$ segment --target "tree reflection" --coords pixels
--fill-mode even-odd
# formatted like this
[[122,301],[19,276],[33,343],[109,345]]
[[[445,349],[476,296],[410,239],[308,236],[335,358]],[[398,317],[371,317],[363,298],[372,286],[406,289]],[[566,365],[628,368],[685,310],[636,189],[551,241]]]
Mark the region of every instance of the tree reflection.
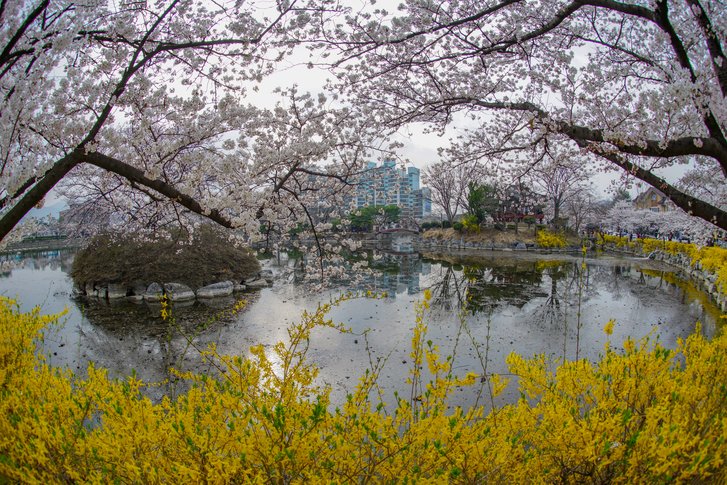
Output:
[[[150,389],[149,395],[155,399],[165,395],[173,395],[184,389],[178,388],[178,380],[172,369],[200,371],[201,361],[198,350],[204,350],[209,344],[219,342],[219,329],[232,322],[234,317],[230,310],[235,304],[234,297],[223,297],[204,302],[180,302],[172,305],[173,319],[165,320],[161,318],[161,305],[152,303],[110,302],[103,300],[80,298],[73,300],[85,318],[93,325],[94,332],[84,335],[84,352],[95,361],[104,362],[104,366],[115,371],[118,376],[128,375],[133,371],[143,370],[144,381],[158,383],[158,387]],[[255,294],[245,294],[249,297]]]
[[536,261],[521,260],[514,258],[454,258],[447,256],[430,254],[426,256],[440,263],[440,270],[429,286],[433,294],[432,305],[446,310],[463,309],[472,314],[483,312],[489,313],[499,306],[510,305],[521,308],[532,299],[544,295],[540,289],[543,274],[536,266]]
[[607,280],[606,286],[612,288],[614,273],[623,277],[629,267],[604,265],[575,258],[557,259],[542,259],[523,257],[494,257],[490,258],[458,257],[449,255],[427,254],[433,263],[438,262],[440,266],[433,271],[430,286],[433,296],[431,305],[445,313],[457,310],[473,315],[480,313],[491,315],[500,309],[508,306],[523,309],[526,304],[531,305],[527,310],[529,322],[542,331],[553,336],[561,335],[563,357],[570,351],[579,356],[582,322],[581,307],[600,292],[595,282]]
[[[545,278],[550,280],[550,284],[545,286],[549,289],[549,293],[533,314],[535,322],[547,327],[554,328],[558,327],[564,324],[566,316],[565,306],[568,302],[574,274],[573,271],[575,265],[571,262],[567,262],[558,260],[544,260],[536,262],[535,266]],[[566,279],[570,274],[571,278],[562,285],[561,292],[558,287],[559,282]]]

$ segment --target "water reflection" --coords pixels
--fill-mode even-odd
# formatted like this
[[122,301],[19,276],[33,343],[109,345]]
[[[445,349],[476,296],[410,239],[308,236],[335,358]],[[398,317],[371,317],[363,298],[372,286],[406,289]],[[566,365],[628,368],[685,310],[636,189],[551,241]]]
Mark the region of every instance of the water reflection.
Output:
[[512,305],[520,308],[533,299],[545,295],[540,288],[543,278],[542,272],[538,269],[535,261],[526,261],[510,258],[492,256],[484,258],[463,257],[459,258],[442,255],[427,255],[435,261],[440,258],[440,273],[437,281],[432,282],[433,304],[448,310],[466,308],[468,312],[475,314],[479,312],[492,312],[497,306]]
[[388,294],[389,298],[394,298],[396,294],[404,292],[409,295],[419,294],[421,290],[421,278],[431,274],[431,264],[420,257],[419,254],[409,253],[398,254],[394,253],[377,253],[369,252],[370,259],[377,259],[370,263],[370,267],[375,270],[366,283],[358,285],[360,289],[365,289]]
[[13,270],[22,268],[40,270],[60,270],[66,273],[70,272],[75,250],[53,250],[49,251],[35,251],[8,253],[0,255],[0,278],[7,278],[11,276]]
[[172,369],[181,369],[201,372],[205,370],[199,358],[199,350],[205,350],[208,345],[219,341],[219,329],[234,322],[235,316],[230,310],[236,300],[230,296],[207,301],[175,303],[172,311],[174,318],[166,321],[161,316],[161,305],[152,303],[137,303],[118,301],[107,302],[100,300],[82,298],[74,299],[74,303],[84,319],[93,326],[93,331],[84,336],[82,345],[90,361],[99,361],[112,370],[112,375],[119,376],[127,375],[132,370],[148,381],[159,383],[149,394],[157,399],[164,395],[172,395],[184,390]]
[[[439,344],[442,354],[452,355],[456,373],[507,374],[505,355],[514,351],[524,355],[545,354],[555,357],[596,359],[607,341],[601,327],[610,317],[618,320],[611,342],[618,343],[628,336],[640,337],[654,331],[668,348],[693,331],[696,320],[703,321],[703,333],[714,334],[720,312],[703,293],[658,262],[607,257],[591,258],[488,252],[476,257],[464,254],[392,254],[368,252],[356,255],[356,260],[366,260],[377,272],[353,277],[333,288],[314,295],[295,278],[303,265],[299,258],[282,255],[264,262],[277,276],[275,287],[244,295],[249,304],[238,316],[228,312],[234,298],[174,306],[175,324],[163,321],[155,305],[72,299],[69,272],[72,253],[42,254],[18,260],[8,276],[0,279],[0,293],[19,297],[24,310],[40,304],[46,314],[69,308],[65,323],[47,334],[43,349],[52,362],[82,373],[90,361],[110,369],[111,376],[124,376],[134,370],[145,380],[164,383],[149,392],[155,398],[178,391],[169,367],[206,372],[197,351],[214,342],[221,353],[246,355],[251,344],[271,345],[287,338],[287,324],[297,320],[302,310],[308,310],[345,290],[368,290],[388,293],[383,300],[349,300],[333,310],[330,317],[350,327],[354,334],[341,334],[329,329],[317,330],[311,339],[309,356],[321,369],[320,380],[333,386],[333,402],[342,402],[366,367],[386,362],[380,381],[386,392],[405,392],[415,303],[427,287],[433,292],[432,307],[427,317],[430,338]],[[482,387],[463,391],[454,402],[458,404],[482,403]],[[513,389],[500,402],[517,399]]]

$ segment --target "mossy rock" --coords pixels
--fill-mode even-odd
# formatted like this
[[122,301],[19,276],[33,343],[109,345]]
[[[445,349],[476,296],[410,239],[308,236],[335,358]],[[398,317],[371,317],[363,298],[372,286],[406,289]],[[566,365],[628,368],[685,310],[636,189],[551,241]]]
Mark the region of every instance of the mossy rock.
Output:
[[71,274],[76,285],[113,283],[130,286],[158,282],[167,283],[171,282],[184,284],[192,288],[198,288],[209,284],[227,280],[239,282],[260,273],[260,265],[254,253],[248,248],[234,246],[221,230],[205,226],[197,230],[191,240],[186,236],[172,237],[141,238],[133,234],[123,235],[107,234],[94,237],[87,246],[76,254]]

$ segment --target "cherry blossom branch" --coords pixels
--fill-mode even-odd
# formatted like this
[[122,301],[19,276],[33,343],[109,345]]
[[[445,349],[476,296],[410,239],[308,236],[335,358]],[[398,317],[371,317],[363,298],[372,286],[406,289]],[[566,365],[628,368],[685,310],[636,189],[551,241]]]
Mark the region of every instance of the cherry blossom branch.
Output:
[[462,104],[466,104],[488,109],[522,111],[528,111],[534,113],[537,119],[550,131],[564,134],[570,138],[584,141],[608,143],[618,148],[621,152],[640,156],[665,158],[689,155],[701,155],[715,159],[727,175],[727,148],[712,137],[681,137],[670,140],[636,139],[632,142],[619,138],[608,136],[606,130],[589,128],[585,126],[552,119],[547,111],[530,102],[489,102],[473,98],[461,97],[457,97],[439,101],[442,106],[450,107]]
[[49,191],[79,163],[83,156],[81,150],[75,150],[58,161],[41,177],[35,183],[35,185],[26,183],[28,189],[18,201],[5,213],[0,218],[0,241],[12,230],[23,217],[29,211],[41,201]]
[[703,219],[727,230],[727,212],[707,202],[683,192],[656,175],[652,171],[644,169],[629,161],[623,154],[628,154],[647,157],[665,158],[688,155],[701,155],[710,157],[719,162],[724,171],[727,166],[727,152],[717,141],[710,138],[683,137],[665,142],[654,140],[636,140],[632,142],[607,136],[603,130],[598,130],[551,119],[546,111],[530,102],[511,103],[497,102],[489,102],[463,97],[442,101],[447,105],[465,103],[488,109],[527,111],[534,113],[535,117],[549,132],[563,134],[575,142],[580,146],[620,167],[633,176],[659,189],[679,207],[688,213]]
[[676,205],[689,214],[703,219],[727,231],[727,212],[704,201],[683,192],[656,175],[652,172],[644,169],[631,162],[616,152],[610,152],[599,145],[581,141],[579,145],[619,166],[633,176],[645,182],[661,191]]
[[[12,53],[12,51],[28,29],[45,10],[49,5],[49,0],[44,0],[32,11],[27,16],[14,34],[7,42],[2,52],[0,52],[0,68],[13,58],[17,59],[19,53]],[[33,52],[29,49],[27,52],[23,51],[24,54],[29,54]]]
[[[659,26],[669,37],[672,47],[681,66],[689,72],[691,81],[696,84],[697,76],[685,46],[669,19],[668,4],[666,0],[658,0],[655,12],[655,24]],[[717,118],[709,106],[706,102],[702,102],[701,107],[704,112],[703,117],[704,123],[712,137],[727,150],[727,139]],[[726,177],[727,175],[727,164],[720,160]],[[707,42],[709,48],[711,43]],[[722,87],[724,93],[725,86]]]
[[704,8],[698,0],[686,0],[688,4],[692,6],[697,21],[703,32],[710,55],[713,67],[720,85],[723,96],[727,96],[727,60],[720,41],[720,37],[714,28]]
[[[84,156],[82,161],[98,167],[112,173],[114,173],[128,180],[150,188],[161,194],[173,202],[177,203],[193,212],[203,216],[227,228],[233,228],[233,223],[217,209],[206,209],[196,200],[192,197],[183,193],[170,184],[158,179],[152,179],[148,177],[139,169],[114,158],[96,152],[92,152]],[[4,236],[1,232],[0,236]]]

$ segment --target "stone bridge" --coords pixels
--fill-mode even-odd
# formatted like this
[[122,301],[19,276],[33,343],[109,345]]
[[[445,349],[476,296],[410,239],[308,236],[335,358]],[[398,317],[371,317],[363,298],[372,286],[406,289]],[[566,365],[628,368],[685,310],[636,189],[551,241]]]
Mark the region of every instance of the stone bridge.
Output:
[[391,228],[389,229],[382,229],[377,231],[376,235],[386,234],[394,236],[399,235],[416,235],[420,232],[417,230],[405,228]]

